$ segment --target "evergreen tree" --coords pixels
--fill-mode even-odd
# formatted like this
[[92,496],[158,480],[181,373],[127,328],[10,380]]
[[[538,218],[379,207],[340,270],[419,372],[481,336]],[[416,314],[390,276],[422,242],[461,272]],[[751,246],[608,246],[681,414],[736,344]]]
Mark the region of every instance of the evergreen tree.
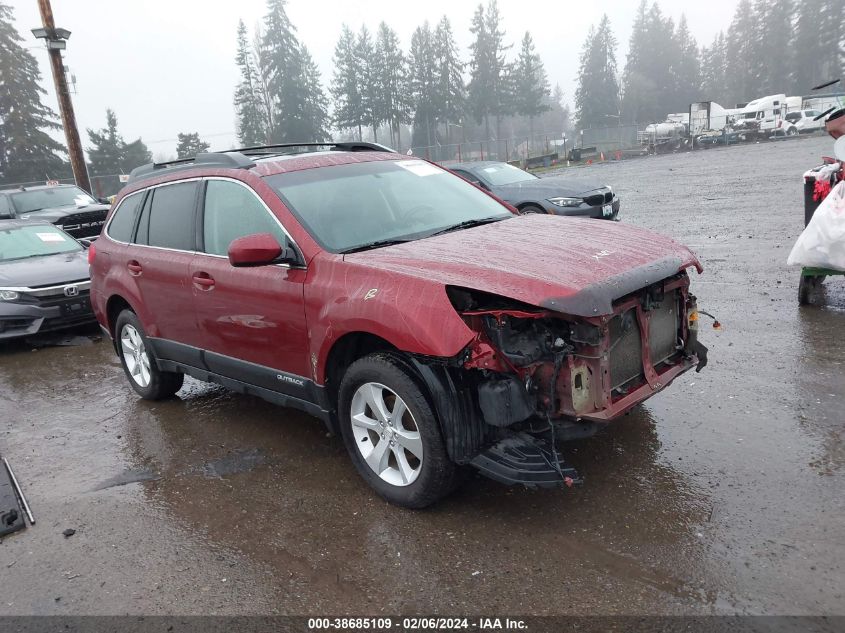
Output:
[[389,126],[392,145],[396,146],[400,142],[400,124],[410,122],[411,103],[406,91],[407,83],[407,62],[400,47],[398,35],[384,22],[380,22],[375,45],[375,68],[377,91],[377,119],[386,122]]
[[152,154],[139,137],[134,141],[124,145],[121,166],[121,172],[126,173],[139,166],[152,162]]
[[470,46],[470,80],[468,86],[468,108],[478,123],[484,122],[486,138],[490,139],[489,117],[491,113],[492,93],[492,65],[489,38],[487,34],[485,15],[483,4],[479,4],[473,17],[470,30],[475,37],[474,41]]
[[674,92],[671,112],[687,112],[690,104],[701,99],[701,64],[697,43],[691,34],[688,27],[686,17],[682,14],[674,34],[674,46],[677,56],[673,58],[671,67],[674,81]]
[[[792,48],[792,80],[793,92],[800,94],[807,94],[813,86],[838,78],[845,80],[845,0],[803,0],[797,3],[797,16],[795,22],[795,33]],[[841,84],[831,89],[841,88]]]
[[301,61],[299,57],[299,43],[295,34],[295,28],[290,21],[285,8],[288,0],[267,0],[267,8],[268,12],[264,18],[264,27],[260,55],[263,75],[265,76],[274,114],[273,128],[270,132],[271,140],[277,142],[306,140],[294,138],[295,121],[301,112],[303,96],[298,81],[301,74]]
[[726,86],[727,62],[725,37],[723,32],[719,32],[709,47],[702,47],[701,56],[701,72],[702,78],[701,93],[705,99],[717,102],[725,107],[731,107]]
[[92,145],[87,148],[89,160],[89,167],[92,175],[111,175],[119,173],[128,173],[136,167],[151,162],[151,154],[140,138],[128,144],[124,140],[117,129],[117,119],[115,113],[110,109],[106,109],[106,127],[98,131],[88,129],[87,132]]
[[253,37],[253,51],[257,69],[256,77],[257,81],[257,101],[264,123],[265,142],[270,144],[276,125],[276,111],[275,100],[270,90],[269,65],[269,53],[265,46],[265,39],[259,24]]
[[193,158],[199,153],[208,152],[210,147],[209,143],[205,142],[200,139],[199,134],[195,133],[179,133],[177,137],[177,149],[176,147],[177,158]]
[[615,52],[617,44],[611,30],[609,18],[604,14],[597,28],[591,27],[584,44],[580,59],[579,84],[576,94],[576,115],[578,127],[582,129],[595,126],[605,126],[617,122],[619,114],[620,100]]
[[534,119],[550,107],[546,100],[549,95],[549,88],[546,73],[541,58],[535,51],[534,44],[529,32],[526,32],[523,38],[520,52],[514,69],[515,107],[516,113],[529,117],[530,134],[533,141],[534,131]]
[[362,81],[361,86],[361,117],[363,124],[371,128],[373,132],[373,141],[378,142],[377,132],[379,125],[383,122],[380,116],[378,85],[378,66],[375,54],[375,47],[371,36],[366,26],[362,26],[357,39],[355,49],[355,57]]
[[0,106],[0,180],[9,183],[25,182],[60,177],[68,171],[66,165],[56,153],[66,150],[46,132],[60,127],[55,121],[55,114],[40,101],[45,92],[39,85],[41,77],[37,62],[31,53],[20,45],[22,38],[14,27],[12,9],[0,1]]
[[330,90],[334,102],[333,123],[340,129],[358,129],[357,139],[362,141],[362,127],[364,123],[364,118],[362,110],[362,92],[363,86],[362,75],[357,61],[355,36],[349,27],[344,23],[341,36],[335,48],[334,57],[334,73]]
[[564,94],[559,84],[556,84],[550,95],[546,95],[543,100],[547,107],[545,111],[539,115],[538,119],[542,130],[552,133],[561,138],[568,135],[572,128],[571,114],[568,105],[564,103]]
[[89,168],[92,173],[98,175],[108,175],[118,173],[129,173],[122,170],[123,155],[126,144],[117,130],[117,119],[115,113],[110,109],[106,109],[106,127],[98,131],[88,129],[87,133],[92,144],[87,150],[89,159]]
[[451,25],[448,17],[443,15],[434,32],[433,52],[437,81],[436,102],[437,118],[446,125],[447,142],[451,142],[450,124],[461,120],[465,111],[466,101],[465,87],[463,79],[463,69],[464,65],[460,60]]
[[437,92],[438,78],[433,42],[433,34],[427,20],[422,26],[417,28],[412,35],[409,59],[409,88],[412,95],[414,104],[413,133],[412,146],[427,146],[434,145],[436,141],[437,109],[434,99]]
[[320,72],[305,45],[301,45],[299,53],[299,73],[297,83],[301,92],[301,104],[297,121],[297,125],[291,132],[291,138],[298,138],[304,141],[324,142],[330,140],[330,135],[327,129],[329,121],[327,100],[320,81]]
[[758,55],[759,36],[758,23],[759,18],[750,0],[740,0],[726,38],[726,57],[728,61],[725,80],[730,103],[747,102],[761,95],[760,86],[761,64],[765,63]]
[[670,18],[664,18],[656,2],[647,11],[645,0],[639,6],[632,32],[623,80],[624,93],[622,108],[625,119],[632,122],[645,123],[662,120],[669,111],[674,111],[677,105],[677,75],[672,63],[677,63],[680,54],[674,38],[674,27]]
[[261,84],[257,62],[254,54],[249,45],[247,37],[247,30],[242,20],[238,24],[236,63],[242,77],[235,91],[234,102],[236,114],[237,137],[244,146],[253,146],[267,141],[268,124],[263,112],[260,88]]
[[266,85],[271,113],[270,122],[270,140],[277,142],[299,142],[322,141],[327,138],[327,103],[320,81],[320,74],[306,47],[297,40],[294,27],[285,10],[287,0],[267,0],[268,12],[264,19],[264,28],[257,51],[261,77]]
[[759,28],[762,34],[757,52],[763,62],[759,79],[760,96],[772,94],[786,93],[789,89],[791,82],[789,78],[791,67],[794,6],[792,0],[757,0],[755,12],[760,20]]
[[511,46],[505,44],[505,33],[501,26],[501,20],[496,0],[489,0],[485,19],[486,33],[489,49],[491,92],[492,101],[491,112],[496,117],[497,139],[502,138],[501,123],[504,117],[513,114],[515,110],[514,91],[514,79],[512,66],[506,62],[506,55]]

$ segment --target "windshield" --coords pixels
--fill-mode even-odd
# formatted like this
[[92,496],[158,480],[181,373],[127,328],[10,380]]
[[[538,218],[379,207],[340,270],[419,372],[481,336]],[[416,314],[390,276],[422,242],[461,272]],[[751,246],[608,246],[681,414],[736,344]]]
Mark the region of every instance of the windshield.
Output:
[[277,192],[303,225],[322,247],[334,253],[352,250],[377,242],[421,239],[458,224],[497,220],[513,217],[506,207],[461,178],[429,163],[417,160],[377,161],[317,168],[266,177],[266,182]]
[[82,246],[72,238],[60,230],[50,225],[35,224],[30,226],[0,227],[0,262],[56,254],[78,251],[82,250]]
[[484,180],[494,186],[507,185],[537,179],[537,177],[507,163],[503,163],[484,167],[478,170]]
[[802,118],[802,113],[800,112],[791,112],[793,113],[788,113],[785,117],[786,120],[794,123]]
[[95,200],[83,190],[77,187],[56,187],[19,192],[11,195],[13,205],[19,214],[37,211],[41,209],[72,206],[81,206],[96,204]]

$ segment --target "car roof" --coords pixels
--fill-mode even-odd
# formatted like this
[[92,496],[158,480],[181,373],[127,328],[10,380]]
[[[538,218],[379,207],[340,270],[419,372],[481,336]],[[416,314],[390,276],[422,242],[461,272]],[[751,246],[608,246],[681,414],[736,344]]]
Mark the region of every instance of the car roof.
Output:
[[0,230],[13,229],[36,225],[50,226],[56,228],[53,224],[47,221],[38,219],[0,219]]
[[416,158],[392,152],[365,152],[319,151],[288,155],[273,156],[265,158],[255,158],[255,166],[250,170],[261,176],[268,176],[306,169],[357,163],[387,160],[420,160]]
[[12,194],[30,191],[44,190],[48,189],[67,188],[71,187],[76,188],[78,186],[71,184],[60,184],[56,185],[38,185],[5,189],[0,189],[0,194]]
[[452,169],[463,169],[471,171],[476,169],[481,168],[492,166],[497,166],[506,165],[507,163],[500,161],[472,161],[470,162],[466,162],[450,167]]
[[414,157],[399,154],[387,147],[374,143],[353,141],[349,142],[336,142],[291,143],[251,147],[218,152],[200,153],[193,157],[161,163],[150,163],[133,169],[129,176],[128,184],[121,192],[124,196],[144,188],[180,179],[193,178],[211,175],[225,175],[232,170],[248,171],[262,177],[300,170],[345,164],[389,160],[421,160]]

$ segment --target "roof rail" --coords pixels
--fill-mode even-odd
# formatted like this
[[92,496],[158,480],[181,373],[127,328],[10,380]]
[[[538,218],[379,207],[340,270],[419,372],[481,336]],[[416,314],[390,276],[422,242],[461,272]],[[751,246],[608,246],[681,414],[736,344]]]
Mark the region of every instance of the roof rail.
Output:
[[255,166],[255,162],[246,156],[236,151],[229,152],[199,153],[193,158],[186,158],[158,163],[152,163],[140,166],[132,170],[129,175],[128,184],[146,178],[160,175],[165,172],[170,173],[177,171],[193,169],[197,166],[230,168],[237,169],[248,169]]
[[234,149],[228,151],[240,153],[246,155],[281,154],[286,152],[277,152],[272,150],[284,149],[303,148],[317,148],[324,147],[334,151],[348,151],[352,152],[361,151],[394,152],[395,150],[377,143],[363,142],[352,141],[352,142],[296,142],[255,146]]

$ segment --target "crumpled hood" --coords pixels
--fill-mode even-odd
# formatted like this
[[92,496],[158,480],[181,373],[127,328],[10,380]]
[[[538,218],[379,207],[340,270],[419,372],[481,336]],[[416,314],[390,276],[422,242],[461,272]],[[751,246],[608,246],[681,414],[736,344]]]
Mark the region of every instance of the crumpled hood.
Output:
[[493,193],[505,199],[546,199],[557,196],[564,197],[576,197],[601,188],[607,185],[593,181],[561,176],[529,180],[512,184],[493,187]]
[[33,219],[44,220],[52,222],[61,218],[80,213],[84,213],[98,211],[108,211],[110,205],[95,204],[90,205],[78,206],[68,206],[49,208],[45,208],[38,211],[22,213],[19,217],[22,219]]
[[57,285],[88,279],[90,276],[86,250],[76,252],[64,253],[4,262],[0,262],[0,287],[27,287]]
[[420,240],[344,256],[348,262],[456,286],[487,292],[571,315],[592,316],[611,313],[614,300],[694,265],[701,271],[700,263],[689,249],[667,237],[631,225],[549,215],[533,214]]

